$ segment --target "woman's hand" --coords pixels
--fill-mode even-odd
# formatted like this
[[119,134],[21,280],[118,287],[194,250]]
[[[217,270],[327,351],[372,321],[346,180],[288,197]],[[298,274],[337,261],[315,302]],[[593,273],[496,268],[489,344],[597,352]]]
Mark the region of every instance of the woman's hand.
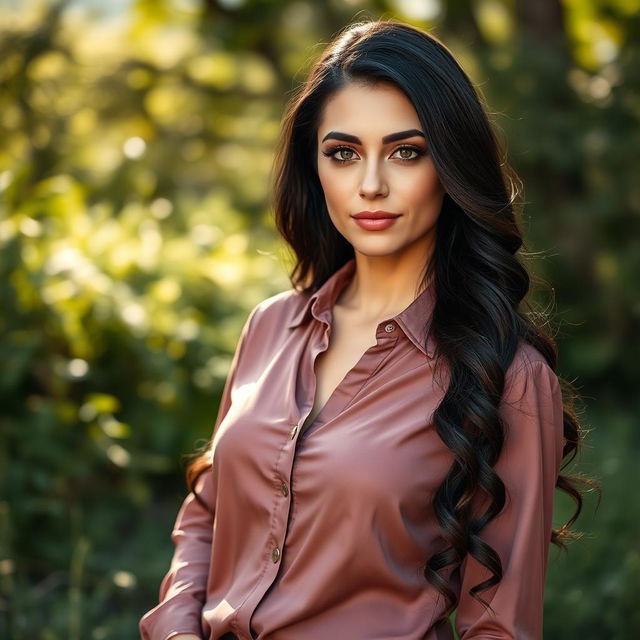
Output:
[[171,637],[170,640],[202,640],[200,637],[194,634],[181,634],[183,633],[176,635]]

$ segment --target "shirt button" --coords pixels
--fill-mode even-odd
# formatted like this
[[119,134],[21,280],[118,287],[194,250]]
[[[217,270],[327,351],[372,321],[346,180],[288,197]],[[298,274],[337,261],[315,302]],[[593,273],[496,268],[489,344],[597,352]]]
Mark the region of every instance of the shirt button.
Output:
[[286,482],[283,481],[281,484],[281,491],[283,496],[286,497],[288,496],[289,492],[288,486]]
[[296,423],[291,430],[291,439],[293,439],[295,438],[298,431],[298,426]]
[[388,333],[390,333],[394,331],[395,327],[393,323],[388,323],[384,328],[384,330]]
[[280,549],[277,547],[275,547],[272,552],[272,559],[274,563],[277,563],[279,561],[280,557]]

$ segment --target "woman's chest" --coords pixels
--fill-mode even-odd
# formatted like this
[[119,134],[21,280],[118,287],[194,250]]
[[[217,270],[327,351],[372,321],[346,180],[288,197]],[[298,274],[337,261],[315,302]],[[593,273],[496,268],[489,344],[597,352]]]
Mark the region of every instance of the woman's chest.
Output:
[[301,429],[301,433],[307,429],[323,411],[329,400],[341,383],[364,356],[370,348],[376,346],[375,327],[358,327],[354,329],[347,327],[342,327],[338,330],[334,328],[329,338],[328,347],[317,355],[313,363],[313,375],[311,379],[313,400],[313,405]]
[[[432,413],[441,398],[442,390],[434,381],[431,364],[414,345],[391,334],[380,337],[372,345],[362,341],[348,349],[351,361],[334,357],[327,349],[328,334],[320,330],[301,345],[293,341],[265,354],[262,362],[238,375],[231,394],[231,407],[214,435],[214,468],[246,496],[241,487],[248,481],[253,490],[263,482],[276,486],[282,478],[290,478],[299,493],[314,492],[321,486],[324,495],[340,500],[347,492],[357,496],[384,500],[384,496],[423,505],[425,496],[438,484],[451,462],[449,454],[432,425]],[[327,358],[317,360],[322,352],[327,352]]]

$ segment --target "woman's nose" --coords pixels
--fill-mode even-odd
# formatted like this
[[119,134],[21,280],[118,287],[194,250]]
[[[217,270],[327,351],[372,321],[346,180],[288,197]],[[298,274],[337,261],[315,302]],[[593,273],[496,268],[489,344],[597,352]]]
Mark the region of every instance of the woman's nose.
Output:
[[361,179],[359,192],[361,196],[369,198],[380,196],[384,196],[388,194],[388,186],[382,170],[379,164],[375,159],[364,164],[364,173]]

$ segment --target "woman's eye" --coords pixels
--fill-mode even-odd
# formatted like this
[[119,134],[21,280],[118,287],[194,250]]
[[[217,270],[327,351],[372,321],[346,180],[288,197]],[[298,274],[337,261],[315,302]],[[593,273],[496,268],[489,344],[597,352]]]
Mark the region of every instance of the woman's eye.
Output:
[[[339,157],[337,159],[341,161],[345,161],[352,160],[354,156],[354,150],[347,148],[338,148],[333,155],[338,154]],[[346,156],[343,154],[347,154]]]
[[[337,147],[330,150],[321,152],[327,157],[339,163],[346,163],[355,159],[355,151],[348,147]],[[397,155],[401,161],[413,161],[426,154],[426,152],[416,147],[410,146],[404,146],[396,149],[393,155]]]
[[[322,152],[325,156],[335,161],[340,162],[347,162],[351,161],[354,157],[354,150],[347,147],[335,147],[335,148]],[[345,153],[350,155],[344,156]]]
[[[415,159],[418,155],[417,151],[410,147],[401,147],[395,152],[400,154],[400,158],[403,160],[408,160]],[[416,154],[415,156],[411,156],[411,154]]]
[[[401,147],[395,151],[399,154],[400,160],[415,160],[425,154],[422,150],[415,147]],[[412,153],[416,155],[411,156]]]

